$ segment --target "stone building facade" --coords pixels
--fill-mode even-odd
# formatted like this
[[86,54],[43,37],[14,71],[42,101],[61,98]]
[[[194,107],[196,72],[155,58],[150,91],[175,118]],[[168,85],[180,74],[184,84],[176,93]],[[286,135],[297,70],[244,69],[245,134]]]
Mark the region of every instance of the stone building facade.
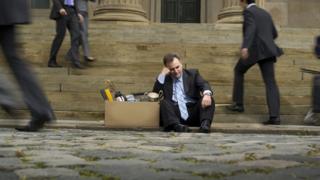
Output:
[[[241,9],[239,5],[239,0],[97,0],[96,3],[91,3],[90,7],[90,11],[94,14],[93,19],[97,20],[120,21],[158,23],[171,22],[180,23],[179,19],[176,21],[168,16],[177,17],[182,15],[187,19],[190,14],[198,13],[195,18],[196,20],[192,23],[237,23],[241,22]],[[257,0],[257,4],[270,12],[278,26],[285,27],[310,28],[320,28],[320,0]],[[46,8],[45,5],[50,6],[50,0],[32,0],[33,7],[41,6],[41,8]],[[189,22],[188,20],[180,22]]]

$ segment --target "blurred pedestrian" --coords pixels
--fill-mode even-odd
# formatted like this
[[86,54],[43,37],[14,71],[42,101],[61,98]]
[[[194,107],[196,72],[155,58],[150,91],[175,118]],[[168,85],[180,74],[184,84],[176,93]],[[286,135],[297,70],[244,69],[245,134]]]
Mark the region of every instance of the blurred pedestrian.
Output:
[[79,11],[76,0],[52,0],[53,6],[51,11],[50,18],[56,21],[56,34],[51,47],[50,55],[48,63],[48,67],[55,68],[63,67],[58,64],[56,58],[66,33],[66,29],[68,29],[71,37],[71,47],[68,52],[66,58],[71,61],[73,68],[84,69],[80,62],[79,55],[80,32],[80,28],[79,23],[82,23],[83,18]]
[[233,101],[232,105],[227,107],[228,110],[238,112],[243,112],[244,110],[243,98],[244,90],[244,75],[253,65],[258,64],[260,68],[266,89],[267,102],[269,111],[269,120],[262,123],[267,124],[271,124],[276,125],[280,124],[280,103],[279,90],[275,78],[274,65],[276,62],[277,58],[283,54],[282,50],[275,44],[274,40],[277,38],[278,34],[273,21],[269,13],[255,4],[255,0],[240,0],[241,4],[244,8],[243,17],[244,15],[243,30],[243,40],[240,52],[241,56],[234,69]]
[[[27,126],[16,128],[17,130],[26,131],[37,131],[44,126],[44,124],[54,119],[54,114],[52,109],[45,95],[41,89],[35,77],[26,63],[18,56],[16,48],[16,24],[25,24],[30,22],[29,15],[29,1],[25,0],[0,0],[0,46],[1,44],[3,54],[9,66],[12,71],[23,94],[24,101],[30,111],[31,116],[31,120]],[[7,112],[13,114],[15,108],[15,103],[11,94],[4,84],[1,81],[0,86],[0,103],[2,108]]]
[[[308,112],[304,119],[304,121],[306,124],[315,125],[320,125],[320,75],[316,75],[313,80],[312,99],[312,106],[310,110]],[[316,39],[315,50],[315,54],[318,59],[320,59],[320,37],[319,35]]]

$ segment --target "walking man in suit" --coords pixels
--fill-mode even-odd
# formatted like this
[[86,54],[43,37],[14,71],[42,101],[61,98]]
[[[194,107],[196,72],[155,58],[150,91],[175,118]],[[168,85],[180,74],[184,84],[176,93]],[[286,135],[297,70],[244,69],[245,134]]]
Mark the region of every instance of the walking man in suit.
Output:
[[276,45],[274,41],[277,37],[277,32],[270,14],[256,5],[254,0],[240,0],[242,5],[245,9],[243,13],[244,18],[243,27],[243,40],[240,53],[241,57],[236,65],[234,69],[233,102],[232,106],[227,106],[228,110],[239,112],[244,112],[243,97],[243,91],[244,75],[250,67],[257,63],[260,68],[266,88],[267,103],[269,110],[269,120],[264,122],[264,124],[280,124],[280,100],[278,87],[275,78],[274,65],[278,57],[283,54],[282,50]]
[[[26,131],[37,131],[44,126],[45,123],[50,121],[54,119],[54,114],[50,105],[46,97],[41,89],[39,85],[28,66],[17,54],[16,47],[16,24],[24,24],[29,23],[29,7],[28,1],[24,0],[1,0],[0,5],[0,44],[2,48],[2,52],[6,60],[16,79],[18,84],[22,91],[24,100],[31,114],[31,120],[28,125],[24,127],[16,128],[17,130]],[[3,109],[7,112],[13,115],[14,111],[16,107],[16,103],[10,92],[2,81],[0,84],[0,104]],[[7,79],[4,83],[9,83]]]
[[78,5],[80,12],[80,13],[83,17],[83,23],[80,23],[80,29],[81,39],[80,43],[82,47],[84,56],[84,61],[87,63],[95,61],[95,58],[90,55],[90,51],[88,37],[88,28],[89,24],[88,11],[88,1],[96,2],[95,1],[97,0],[78,0]]
[[52,0],[53,6],[51,11],[50,18],[56,21],[56,35],[52,43],[49,60],[48,63],[48,67],[57,68],[62,66],[58,64],[56,58],[66,33],[66,29],[68,29],[71,37],[71,47],[68,52],[66,58],[70,60],[74,68],[83,69],[83,67],[80,62],[79,55],[80,28],[79,23],[82,23],[83,18],[79,11],[76,0]]
[[[312,106],[305,117],[304,120],[305,123],[311,125],[320,125],[320,75],[316,75],[313,80],[312,99]],[[316,57],[319,59],[320,59],[320,37],[319,35],[316,39],[315,52]]]
[[204,80],[196,69],[183,69],[182,66],[181,59],[176,53],[170,53],[164,56],[163,61],[164,67],[162,71],[159,75],[154,85],[153,91],[158,93],[162,90],[164,98],[160,103],[160,118],[165,131],[188,132],[191,130],[187,126],[200,126],[200,132],[209,134],[215,108],[215,104],[211,94],[213,94],[210,86],[207,81]]

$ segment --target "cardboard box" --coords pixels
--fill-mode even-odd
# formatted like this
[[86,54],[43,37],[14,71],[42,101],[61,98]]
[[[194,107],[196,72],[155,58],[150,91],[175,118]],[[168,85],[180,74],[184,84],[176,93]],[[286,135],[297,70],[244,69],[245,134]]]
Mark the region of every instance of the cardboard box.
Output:
[[160,107],[159,102],[118,102],[114,101],[114,102],[105,101],[105,126],[109,128],[159,128],[160,116]]

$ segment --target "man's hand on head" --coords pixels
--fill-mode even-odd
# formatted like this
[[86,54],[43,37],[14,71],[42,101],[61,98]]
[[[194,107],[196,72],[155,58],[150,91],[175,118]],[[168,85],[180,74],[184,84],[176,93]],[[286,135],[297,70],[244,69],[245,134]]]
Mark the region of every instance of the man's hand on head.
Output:
[[170,70],[166,67],[163,67],[162,71],[161,72],[162,75],[166,75],[169,74]]

